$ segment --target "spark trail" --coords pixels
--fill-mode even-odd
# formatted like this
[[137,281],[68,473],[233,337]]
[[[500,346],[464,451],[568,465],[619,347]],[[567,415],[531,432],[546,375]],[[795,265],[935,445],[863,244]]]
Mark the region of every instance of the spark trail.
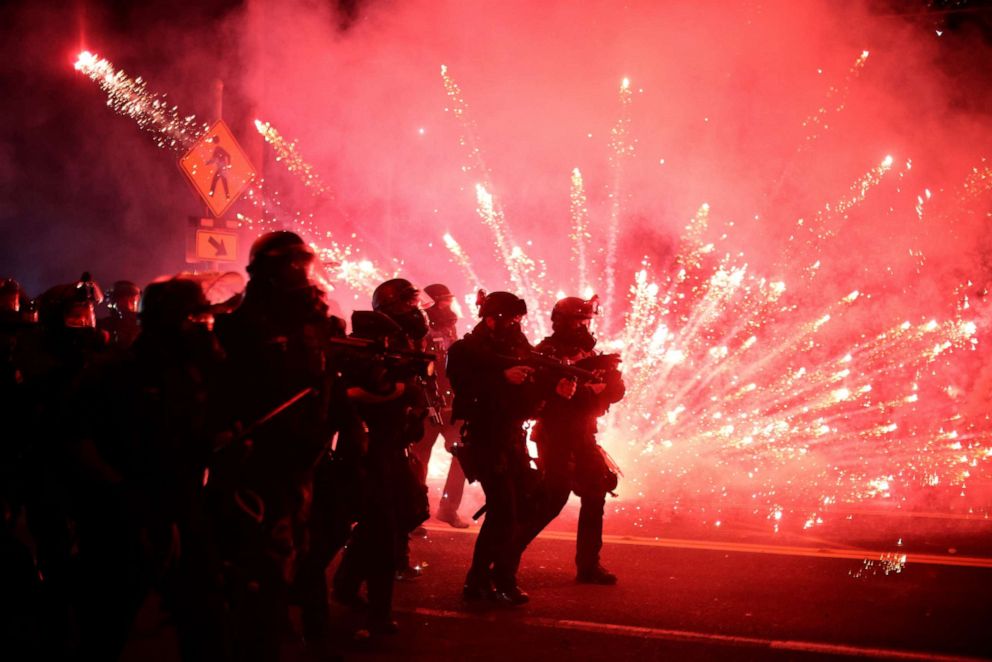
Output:
[[168,103],[166,95],[149,91],[146,82],[140,77],[132,78],[123,71],[117,69],[107,60],[86,50],[78,55],[74,68],[96,83],[107,96],[107,104],[114,112],[132,119],[140,129],[151,134],[158,147],[176,152],[186,152],[207,129],[207,125],[198,121],[194,115],[183,116],[178,107]]
[[327,188],[320,178],[312,164],[306,161],[299,153],[296,140],[287,141],[271,123],[255,119],[254,124],[256,129],[266,142],[272,146],[277,156],[276,160],[284,165],[287,170],[295,175],[313,195],[318,196],[327,193]]
[[572,242],[572,257],[577,267],[577,292],[586,292],[590,286],[587,263],[588,243],[591,236],[589,229],[589,214],[582,175],[579,168],[574,168],[571,175],[570,198],[570,214],[572,222],[571,231],[569,237]]
[[477,137],[477,129],[469,111],[469,107],[459,86],[450,74],[446,65],[441,65],[440,71],[445,91],[451,104],[450,109],[458,121],[461,129],[459,143],[467,152],[468,162],[462,166],[462,171],[469,174],[475,173],[479,181],[475,184],[477,211],[482,221],[493,233],[497,253],[503,261],[514,289],[527,301],[533,312],[527,316],[527,323],[536,327],[541,335],[548,333],[543,310],[544,301],[549,295],[538,284],[543,277],[543,264],[538,273],[538,263],[527,256],[526,252],[513,238],[502,209],[493,193],[494,189],[490,173],[484,161]]
[[[167,102],[166,95],[149,91],[142,77],[132,78],[108,61],[88,51],[83,51],[78,55],[74,68],[96,83],[107,96],[107,105],[115,112],[133,120],[140,129],[151,134],[157,147],[181,154],[189,150],[210,127],[192,115],[183,116],[178,107]],[[315,275],[326,289],[332,289],[331,280],[343,282],[356,291],[368,294],[388,275],[367,259],[357,258],[358,252],[351,246],[332,240],[329,232],[323,232],[318,228],[313,215],[285,208],[278,192],[267,192],[264,180],[257,180],[246,190],[245,197],[256,213],[252,215],[235,213],[239,222],[251,231],[261,232],[290,227],[303,236],[313,248],[324,271]],[[274,140],[280,147],[274,147],[281,157],[280,148],[290,157],[286,165],[314,186],[323,186],[311,167],[295,153],[295,144],[285,142],[272,126],[256,121],[256,125],[270,143]]]
[[[612,189],[609,195],[611,203],[606,242],[603,277],[605,290],[604,304],[607,310],[614,310],[614,304],[616,280],[617,248],[620,227],[620,218],[623,210],[624,196],[624,174],[627,163],[634,152],[634,146],[630,139],[630,108],[632,97],[629,78],[623,78],[619,90],[620,114],[611,131],[610,148],[610,163],[613,176]],[[603,332],[610,333],[609,318],[605,318]]]

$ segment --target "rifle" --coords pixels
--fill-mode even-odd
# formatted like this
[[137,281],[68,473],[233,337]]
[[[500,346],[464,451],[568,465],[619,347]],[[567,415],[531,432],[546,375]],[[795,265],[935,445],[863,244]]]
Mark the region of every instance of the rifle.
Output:
[[444,422],[442,413],[444,406],[443,398],[438,390],[435,369],[437,354],[402,348],[396,349],[388,347],[388,338],[380,341],[356,337],[331,338],[327,341],[330,345],[370,354],[384,361],[392,371],[412,372],[414,377],[420,382],[426,403],[427,415],[436,426],[442,426]]
[[434,371],[434,365],[437,360],[437,354],[402,348],[393,348],[388,346],[388,342],[356,337],[344,337],[340,338],[328,338],[327,343],[331,346],[371,354],[389,362],[393,366],[413,366],[419,374],[426,377],[432,375]]
[[521,365],[547,370],[563,378],[570,378],[585,382],[592,381],[600,381],[600,377],[594,372],[562,361],[534,350],[529,350],[520,357],[515,357],[504,355],[498,355],[498,358],[508,366]]

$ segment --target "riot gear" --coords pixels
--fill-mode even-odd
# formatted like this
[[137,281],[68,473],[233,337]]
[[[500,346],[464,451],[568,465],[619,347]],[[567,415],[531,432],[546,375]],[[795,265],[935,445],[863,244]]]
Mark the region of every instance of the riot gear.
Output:
[[398,278],[389,280],[379,285],[373,293],[372,302],[372,310],[386,315],[402,327],[405,334],[415,341],[419,341],[427,335],[428,329],[428,323],[418,305],[419,291],[407,280]]
[[449,300],[455,298],[448,287],[442,284],[437,283],[429,285],[424,288],[424,292],[437,304],[442,300]]
[[599,313],[599,305],[598,296],[594,296],[588,300],[584,300],[578,297],[566,297],[556,302],[551,314],[552,324],[573,320],[589,320]]
[[389,314],[396,312],[405,312],[412,307],[416,307],[419,292],[408,280],[397,278],[383,282],[374,290],[372,298],[372,306],[373,310]]
[[210,306],[199,284],[193,281],[180,278],[173,278],[168,280],[149,284],[141,301],[139,316],[143,327],[147,329],[154,328],[169,328],[179,329],[185,322],[210,311]]
[[481,300],[480,311],[481,320],[469,335],[452,345],[449,351],[447,368],[455,396],[453,419],[465,421],[462,431],[462,445],[456,454],[469,480],[479,480],[486,496],[486,517],[476,542],[472,563],[466,578],[462,596],[467,600],[494,599],[505,604],[520,605],[529,599],[516,585],[516,574],[523,548],[518,544],[533,501],[534,480],[526,445],[525,421],[534,418],[553,385],[529,378],[534,370],[514,360],[532,350],[519,328],[519,320],[526,311],[525,302],[509,292],[493,292]]
[[526,302],[515,295],[508,292],[497,291],[487,294],[480,304],[479,311],[479,316],[482,318],[492,317],[499,318],[512,318],[518,316],[523,316],[527,314],[527,309]]
[[602,533],[605,496],[616,488],[618,470],[596,441],[597,419],[624,396],[625,388],[618,366],[619,356],[593,353],[596,340],[587,326],[599,307],[596,297],[588,301],[575,297],[567,297],[557,303],[552,314],[554,332],[537,346],[538,351],[552,358],[569,362],[591,374],[593,378],[581,384],[571,398],[550,398],[540,413],[532,435],[538,447],[538,463],[544,473],[546,489],[545,498],[536,516],[522,536],[521,544],[525,545],[559,514],[573,491],[580,497],[581,503],[576,544],[577,582],[614,585],[618,578],[600,565],[599,555],[602,545]]
[[452,304],[454,297],[446,286],[442,284],[432,284],[424,288],[424,292],[433,300],[434,304],[425,310],[431,329],[442,331],[454,327],[459,318],[457,312],[453,309]]
[[554,306],[551,316],[555,340],[564,347],[564,353],[569,354],[577,352],[590,352],[595,347],[597,340],[590,330],[589,323],[599,311],[598,297],[594,296],[587,301],[577,297],[567,297],[560,300]]
[[133,313],[137,311],[138,298],[141,294],[141,289],[134,283],[130,281],[122,280],[115,282],[107,294],[108,304],[109,307],[121,313],[128,311]]
[[58,285],[48,289],[39,298],[39,321],[43,327],[51,329],[64,328],[91,328],[95,327],[94,299],[91,291],[80,283]]
[[311,285],[309,278],[309,270],[314,258],[313,252],[297,234],[287,231],[274,231],[262,235],[252,244],[247,270],[256,289],[260,283],[278,290],[293,290],[305,288]]

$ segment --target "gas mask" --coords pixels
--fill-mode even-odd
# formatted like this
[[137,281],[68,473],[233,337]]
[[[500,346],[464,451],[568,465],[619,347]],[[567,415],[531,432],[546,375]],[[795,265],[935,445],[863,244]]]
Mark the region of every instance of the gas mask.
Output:
[[425,337],[429,331],[428,322],[423,312],[418,307],[404,312],[389,315],[395,322],[401,326],[406,334],[412,339],[417,341]]
[[569,348],[577,351],[588,352],[592,351],[596,344],[597,340],[588,327],[584,324],[579,324],[572,328],[559,330],[555,332],[556,339],[560,340],[562,344]]

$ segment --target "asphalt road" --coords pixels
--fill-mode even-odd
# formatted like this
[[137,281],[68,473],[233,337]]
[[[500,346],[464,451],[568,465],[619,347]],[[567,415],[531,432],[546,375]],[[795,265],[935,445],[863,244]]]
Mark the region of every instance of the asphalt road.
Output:
[[[992,657],[992,522],[984,517],[923,513],[858,513],[811,532],[774,532],[759,523],[733,522],[719,528],[669,522],[639,536],[623,532],[623,522],[612,523],[602,561],[621,578],[617,587],[579,585],[574,580],[574,510],[570,510],[526,552],[519,579],[532,601],[524,607],[470,606],[461,601],[460,590],[478,527],[462,531],[429,521],[427,538],[412,541],[412,558],[425,564],[422,578],[398,584],[395,603],[400,633],[371,641],[354,637],[364,615],[335,605],[332,614],[338,649],[345,659],[651,660],[787,660],[867,658],[933,660]],[[170,650],[167,631],[138,629],[128,651],[128,659],[146,659],[152,649],[159,658]],[[313,659],[297,641],[286,644],[286,659]]]

